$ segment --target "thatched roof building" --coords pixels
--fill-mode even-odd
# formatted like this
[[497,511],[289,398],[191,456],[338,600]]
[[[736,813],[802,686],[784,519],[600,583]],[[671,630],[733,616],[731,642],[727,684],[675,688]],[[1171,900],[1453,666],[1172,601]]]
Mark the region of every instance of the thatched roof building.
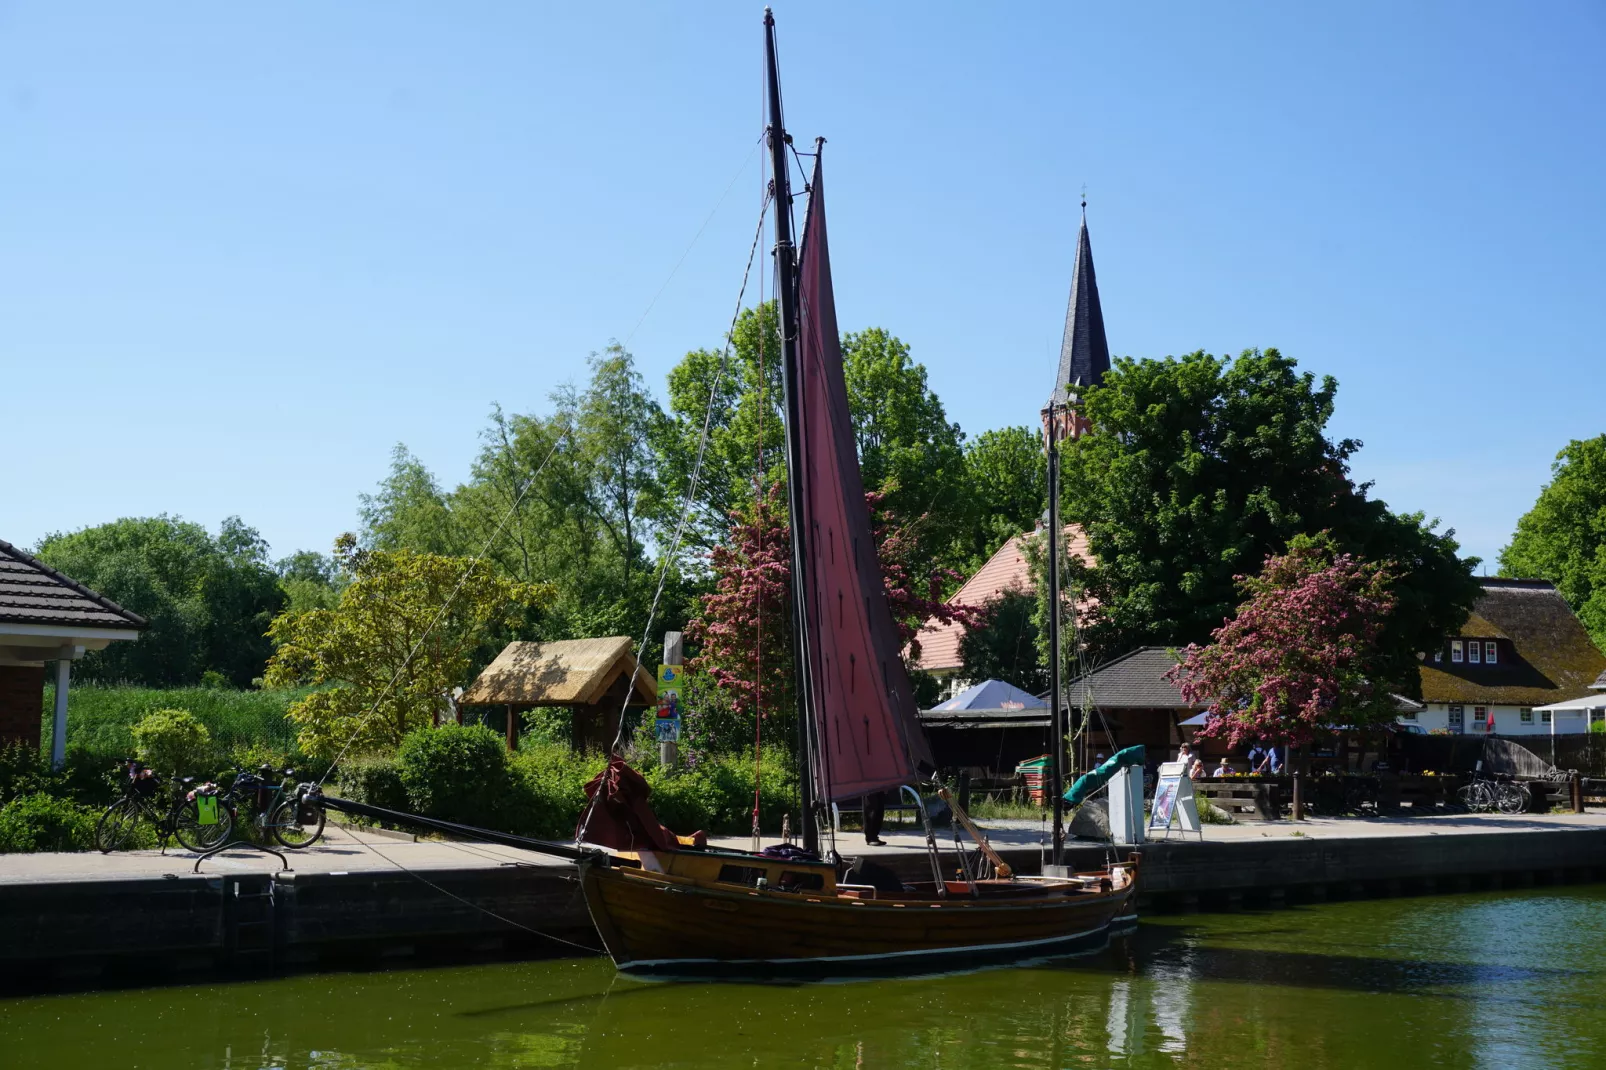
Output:
[[480,674],[459,701],[459,706],[504,707],[512,715],[537,707],[571,707],[574,711],[572,743],[577,750],[603,749],[613,741],[624,706],[652,706],[657,702],[656,679],[649,669],[638,672],[631,638],[623,636],[576,640],[510,643]]

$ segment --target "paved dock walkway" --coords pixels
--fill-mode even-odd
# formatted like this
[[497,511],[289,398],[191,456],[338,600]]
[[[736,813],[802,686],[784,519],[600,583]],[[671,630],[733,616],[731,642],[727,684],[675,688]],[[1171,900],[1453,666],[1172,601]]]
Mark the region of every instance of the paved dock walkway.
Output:
[[[428,840],[415,842],[367,829],[330,826],[325,841],[305,850],[283,852],[296,873],[338,875],[405,870],[455,870],[517,866],[563,866],[569,863],[542,854],[498,845]],[[1287,821],[1204,826],[1203,842],[1209,845],[1295,839],[1324,840],[1411,836],[1434,837],[1520,832],[1606,829],[1606,811],[1581,814],[1503,815],[1435,815],[1365,819],[1312,818],[1298,823]],[[169,849],[165,854],[156,851],[14,854],[0,855],[0,884],[135,880],[190,875],[197,856],[184,850]],[[885,847],[867,847],[860,832],[842,832],[835,841],[844,857],[924,854],[924,835],[908,826],[884,829]],[[280,867],[276,858],[243,848],[212,857],[201,864],[201,874],[275,873]],[[1008,820],[984,823],[994,846],[1016,852],[1037,847],[1046,835],[1045,826],[1032,821]],[[752,845],[749,837],[716,837],[710,842],[723,847],[746,849]],[[1197,838],[1174,831],[1167,842],[1180,846],[1197,843]],[[953,838],[945,826],[938,834],[939,850],[952,851]]]

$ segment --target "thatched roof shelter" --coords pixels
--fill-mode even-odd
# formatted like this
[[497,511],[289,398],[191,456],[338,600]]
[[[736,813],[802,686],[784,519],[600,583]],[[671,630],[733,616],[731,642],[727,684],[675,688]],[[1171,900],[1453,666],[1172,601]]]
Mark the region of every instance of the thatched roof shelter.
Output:
[[[623,707],[656,705],[656,678],[649,668],[638,672],[631,639],[627,635],[576,640],[510,643],[476,679],[459,700],[459,706],[503,706],[512,714],[538,707],[570,707],[574,709],[573,744],[577,749],[605,748],[616,732]],[[514,724],[509,726],[510,747],[515,737]]]

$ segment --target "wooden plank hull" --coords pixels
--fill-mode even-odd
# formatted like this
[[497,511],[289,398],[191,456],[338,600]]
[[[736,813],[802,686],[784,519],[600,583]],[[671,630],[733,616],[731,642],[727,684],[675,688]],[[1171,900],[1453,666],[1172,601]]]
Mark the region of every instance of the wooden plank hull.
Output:
[[1123,887],[1105,892],[1055,887],[1051,894],[1023,883],[1032,894],[999,894],[977,899],[958,894],[942,900],[907,898],[858,899],[826,892],[814,894],[746,888],[630,868],[581,863],[581,882],[593,920],[618,968],[632,973],[674,976],[825,976],[902,973],[964,968],[1098,949],[1112,933],[1135,923],[1135,869]]

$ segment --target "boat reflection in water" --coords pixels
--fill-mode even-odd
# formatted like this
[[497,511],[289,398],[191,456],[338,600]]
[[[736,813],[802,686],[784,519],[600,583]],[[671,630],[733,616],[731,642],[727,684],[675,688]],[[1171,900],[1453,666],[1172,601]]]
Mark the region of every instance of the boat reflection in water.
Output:
[[0,1002],[0,1065],[17,1068],[144,1065],[257,1070],[484,1067],[772,1067],[979,1070],[989,1068],[1294,1066],[1308,1068],[1606,1066],[1606,1012],[1599,997],[1606,975],[1596,950],[1606,939],[1606,887],[1571,887],[1552,890],[1342,903],[1273,912],[1160,918],[1088,957],[947,976],[830,984],[669,983],[631,980],[604,958],[383,973],[303,976],[247,984],[183,986]]

